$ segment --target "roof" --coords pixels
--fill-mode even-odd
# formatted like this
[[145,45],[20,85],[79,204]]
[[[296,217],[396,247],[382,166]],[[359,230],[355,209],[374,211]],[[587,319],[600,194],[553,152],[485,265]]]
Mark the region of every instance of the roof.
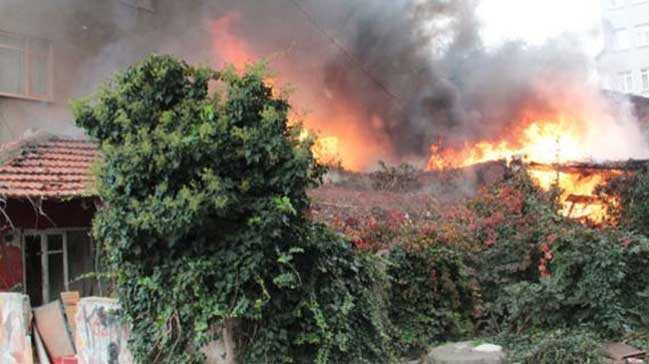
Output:
[[0,196],[16,198],[65,198],[87,196],[94,195],[91,188],[92,176],[90,167],[99,156],[97,143],[86,140],[74,139],[55,136],[50,134],[37,134],[0,147]]

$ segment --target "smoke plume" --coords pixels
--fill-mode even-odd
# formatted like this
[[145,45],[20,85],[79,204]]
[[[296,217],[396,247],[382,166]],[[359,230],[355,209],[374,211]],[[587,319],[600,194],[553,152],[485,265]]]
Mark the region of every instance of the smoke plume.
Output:
[[[55,44],[68,44],[74,57],[57,57],[59,105],[66,104],[64,100],[86,94],[116,70],[127,66],[149,52],[172,53],[192,62],[220,66],[229,62],[240,63],[267,57],[280,82],[292,84],[296,90],[292,101],[298,110],[306,112],[305,124],[327,136],[337,136],[344,164],[355,169],[369,169],[380,159],[391,161],[427,161],[433,144],[443,148],[457,148],[469,143],[498,140],[520,131],[531,116],[553,118],[560,114],[586,125],[595,158],[629,158],[649,155],[645,142],[626,104],[612,101],[589,83],[592,68],[576,40],[567,35],[541,46],[530,46],[523,43],[508,43],[496,48],[485,47],[480,37],[480,22],[476,13],[478,0],[289,0],[263,1],[251,0],[191,1],[156,0],[155,13],[126,7],[121,1],[69,0],[44,4],[37,0],[8,0],[0,9],[0,14],[14,15],[26,7],[39,19],[22,32],[41,31],[55,35]],[[24,21],[5,19],[0,15],[2,22],[18,29]],[[629,140],[622,149],[612,142],[615,137]],[[51,18],[63,32],[53,32],[47,20]]]

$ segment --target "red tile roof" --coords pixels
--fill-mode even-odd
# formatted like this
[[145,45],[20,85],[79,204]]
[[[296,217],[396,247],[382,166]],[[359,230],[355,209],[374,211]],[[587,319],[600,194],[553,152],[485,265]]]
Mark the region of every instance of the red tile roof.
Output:
[[90,167],[99,156],[97,144],[90,141],[65,138],[45,134],[33,137],[4,145],[0,149],[0,197],[27,198],[59,198],[87,196],[95,195],[92,189],[92,177]]

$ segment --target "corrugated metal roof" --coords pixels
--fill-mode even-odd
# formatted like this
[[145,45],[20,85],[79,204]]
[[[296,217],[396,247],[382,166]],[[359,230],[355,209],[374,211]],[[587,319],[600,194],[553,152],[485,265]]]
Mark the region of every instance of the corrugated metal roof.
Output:
[[92,186],[92,177],[90,167],[99,156],[99,152],[96,143],[90,141],[67,138],[50,135],[40,135],[1,146],[0,148],[0,196],[18,198],[64,198],[95,195]]

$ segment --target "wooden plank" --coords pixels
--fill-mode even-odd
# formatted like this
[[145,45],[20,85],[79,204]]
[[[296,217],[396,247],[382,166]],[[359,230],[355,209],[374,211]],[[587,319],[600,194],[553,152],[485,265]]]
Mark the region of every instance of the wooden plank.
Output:
[[53,358],[75,355],[74,347],[69,332],[67,323],[64,316],[60,301],[58,299],[53,302],[33,309],[35,324],[38,329],[49,356]]
[[72,338],[76,338],[76,316],[78,309],[78,303],[80,299],[80,295],[78,291],[70,291],[68,292],[61,292],[61,301],[63,302],[65,314]]
[[66,292],[61,292],[61,295],[60,293],[62,303],[67,306],[70,305],[77,305],[80,299],[80,295],[78,291],[68,291]]
[[34,327],[33,332],[33,334],[35,339],[35,343],[38,361],[39,361],[39,364],[50,364],[50,361],[41,337],[36,327]]

